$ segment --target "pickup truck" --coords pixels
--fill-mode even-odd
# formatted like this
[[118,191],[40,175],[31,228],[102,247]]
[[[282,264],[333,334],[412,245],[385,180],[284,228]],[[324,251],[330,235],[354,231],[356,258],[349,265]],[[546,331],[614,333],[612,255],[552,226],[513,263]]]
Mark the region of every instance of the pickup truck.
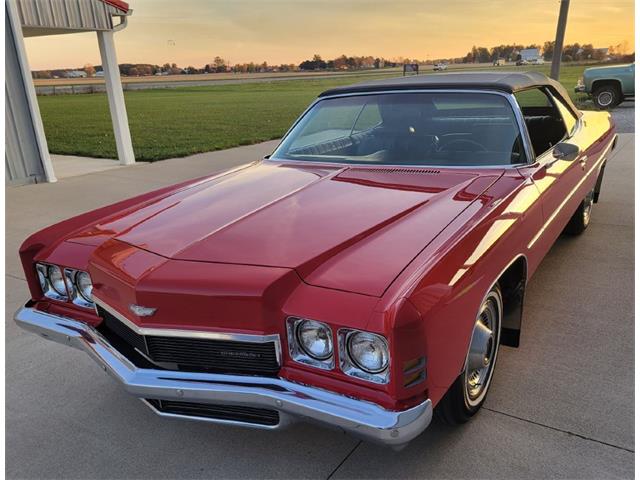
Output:
[[602,110],[614,108],[627,98],[634,97],[635,92],[634,88],[635,78],[635,63],[629,64],[601,67],[594,67],[586,69],[575,87],[574,92],[585,93],[592,97],[597,108]]

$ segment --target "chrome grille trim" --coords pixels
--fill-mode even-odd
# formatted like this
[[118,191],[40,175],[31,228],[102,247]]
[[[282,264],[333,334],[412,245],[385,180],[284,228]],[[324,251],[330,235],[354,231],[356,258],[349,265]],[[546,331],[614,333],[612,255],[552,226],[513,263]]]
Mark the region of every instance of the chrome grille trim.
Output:
[[272,342],[274,345],[278,366],[282,366],[282,348],[279,334],[272,334],[264,335],[223,332],[216,332],[192,330],[168,329],[145,327],[138,326],[129,319],[99,298],[95,294],[93,298],[96,305],[102,308],[122,322],[126,326],[138,334],[144,336],[171,337],[181,338],[204,339],[242,342],[257,343],[265,343]]

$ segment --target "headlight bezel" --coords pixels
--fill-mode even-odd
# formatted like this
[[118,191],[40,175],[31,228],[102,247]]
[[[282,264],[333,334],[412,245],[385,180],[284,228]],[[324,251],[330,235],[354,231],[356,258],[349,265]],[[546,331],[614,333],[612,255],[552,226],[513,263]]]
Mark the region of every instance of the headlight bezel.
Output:
[[79,276],[83,274],[87,275],[92,286],[92,281],[88,272],[70,268],[65,268],[64,271],[65,281],[70,297],[72,303],[83,308],[94,309],[95,305],[93,301],[86,298],[79,284]]
[[[65,303],[70,302],[77,306],[88,309],[95,309],[95,305],[93,301],[85,296],[86,292],[82,292],[78,281],[79,275],[87,275],[92,289],[92,280],[90,274],[84,270],[75,269],[44,262],[35,262],[35,270],[42,293],[45,298]],[[61,276],[65,294],[63,295],[54,288],[49,271],[55,269],[57,269]]]
[[[311,319],[299,317],[288,317],[286,321],[287,327],[287,336],[290,356],[295,361],[302,364],[326,370],[331,370],[335,368],[335,344],[333,334],[333,329],[327,323]],[[299,334],[300,327],[306,324],[315,324],[327,330],[330,347],[330,352],[325,358],[316,356],[303,347]]]
[[[392,362],[388,340],[382,335],[376,333],[353,329],[343,328],[338,330],[338,353],[340,360],[340,368],[344,374],[363,380],[378,384],[388,384],[390,379],[391,364]],[[360,333],[372,337],[378,341],[383,345],[386,355],[386,364],[383,368],[376,370],[368,370],[361,365],[354,357],[351,351],[351,340]]]
[[[36,272],[43,295],[47,298],[63,302],[67,302],[69,297],[66,288],[66,284],[62,270],[59,266],[47,263],[37,262],[35,265]],[[65,288],[66,295],[60,294],[53,286],[49,273],[50,269],[58,269],[62,278],[63,284]],[[44,285],[42,280],[44,277]]]

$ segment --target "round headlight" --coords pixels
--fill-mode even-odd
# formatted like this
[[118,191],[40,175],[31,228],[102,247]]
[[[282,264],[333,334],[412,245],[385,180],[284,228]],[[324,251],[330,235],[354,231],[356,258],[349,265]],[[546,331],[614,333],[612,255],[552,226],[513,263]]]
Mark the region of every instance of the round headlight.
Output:
[[375,374],[383,371],[389,366],[389,356],[388,347],[385,339],[379,335],[363,332],[357,332],[350,336],[348,342],[348,353],[355,364],[365,372]]
[[301,320],[297,327],[297,337],[299,345],[307,355],[318,360],[326,360],[333,354],[333,347],[331,331],[327,325],[311,320]]
[[93,301],[91,296],[92,292],[92,282],[90,277],[88,273],[83,271],[79,271],[76,276],[76,285],[80,294],[86,301],[91,302]]
[[54,291],[61,296],[67,297],[67,293],[64,280],[61,269],[56,266],[48,266],[48,275],[50,284]]
[[48,290],[48,286],[46,277],[44,273],[39,269],[38,268],[37,273],[39,282],[43,293],[44,293]]

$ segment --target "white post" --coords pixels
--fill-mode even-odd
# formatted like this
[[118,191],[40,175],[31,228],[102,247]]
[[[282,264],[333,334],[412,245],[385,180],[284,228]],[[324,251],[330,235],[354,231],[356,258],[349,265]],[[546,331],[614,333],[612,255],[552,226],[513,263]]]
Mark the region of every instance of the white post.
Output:
[[106,85],[107,94],[113,126],[118,155],[121,164],[128,165],[135,163],[135,158],[133,150],[129,127],[120,75],[115,48],[113,31],[97,31],[97,35]]
[[15,0],[11,0],[5,3],[7,7],[6,12],[9,16],[9,20],[12,28],[19,62],[21,70],[20,73],[23,81],[36,139],[45,175],[48,182],[57,182],[49,152],[34,85],[31,76],[31,72],[26,54],[20,18],[17,10],[17,6]]

